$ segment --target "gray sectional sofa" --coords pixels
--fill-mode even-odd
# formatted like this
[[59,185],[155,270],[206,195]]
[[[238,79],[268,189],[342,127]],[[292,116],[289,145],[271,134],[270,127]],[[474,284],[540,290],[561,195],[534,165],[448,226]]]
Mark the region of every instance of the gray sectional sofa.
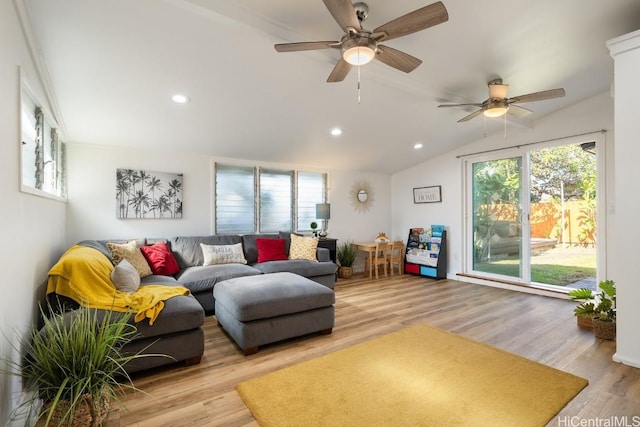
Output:
[[[317,248],[317,262],[305,260],[294,260],[270,261],[258,263],[257,238],[284,238],[286,243],[289,239],[289,233],[278,234],[219,235],[201,236],[175,237],[167,240],[174,255],[180,267],[180,271],[175,277],[178,282],[189,289],[200,303],[207,314],[213,314],[215,310],[215,301],[212,293],[216,283],[233,278],[270,273],[289,272],[297,274],[333,289],[335,282],[336,265],[330,261],[329,250],[324,248]],[[242,243],[243,249],[247,264],[228,264],[203,266],[203,256],[200,243],[208,245],[229,245]],[[149,244],[160,239],[148,239]],[[288,255],[288,243],[285,247]]]
[[[183,286],[189,289],[191,294],[174,297],[166,301],[164,308],[152,326],[145,321],[137,323],[138,337],[126,346],[127,351],[161,354],[171,357],[147,357],[138,359],[126,366],[126,370],[130,373],[183,360],[187,364],[199,363],[204,350],[204,335],[202,330],[205,314],[215,314],[214,286],[219,283],[229,279],[272,273],[289,272],[305,277],[330,289],[334,288],[337,266],[330,261],[328,249],[317,248],[317,261],[303,260],[290,260],[258,262],[257,238],[281,238],[289,241],[289,233],[272,234],[182,236],[170,238],[151,238],[135,239],[138,246],[152,245],[161,241],[167,243],[180,267],[180,271],[173,276],[151,275],[141,279],[141,286],[148,284],[160,284],[170,286]],[[203,265],[204,260],[201,243],[207,245],[230,245],[241,243],[247,264],[233,264]],[[123,243],[131,240],[84,240],[77,245],[95,248],[113,262],[106,242]],[[56,310],[68,310],[78,306],[76,302],[55,294],[49,294],[48,301]],[[285,244],[286,252],[289,253],[289,245]]]

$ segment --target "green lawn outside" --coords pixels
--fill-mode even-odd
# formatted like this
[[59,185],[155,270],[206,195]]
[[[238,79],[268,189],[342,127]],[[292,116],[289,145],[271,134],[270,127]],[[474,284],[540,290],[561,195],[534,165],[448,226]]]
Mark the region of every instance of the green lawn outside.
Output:
[[[559,286],[565,286],[590,277],[596,277],[596,268],[595,253],[588,252],[576,254],[571,252],[571,256],[563,256],[567,250],[555,250],[555,249],[532,257],[531,274],[531,278],[532,282],[542,283]],[[475,264],[475,270],[489,273],[498,274],[514,277],[519,277],[519,272],[518,259],[515,257],[510,257],[501,260]]]

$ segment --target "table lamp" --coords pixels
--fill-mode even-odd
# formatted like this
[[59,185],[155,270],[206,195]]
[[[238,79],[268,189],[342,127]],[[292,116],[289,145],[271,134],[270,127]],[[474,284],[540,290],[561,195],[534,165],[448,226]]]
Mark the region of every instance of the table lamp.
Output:
[[326,238],[327,234],[327,225],[330,218],[330,203],[324,203],[320,204],[316,204],[316,219],[322,219],[322,228],[319,234],[320,238]]

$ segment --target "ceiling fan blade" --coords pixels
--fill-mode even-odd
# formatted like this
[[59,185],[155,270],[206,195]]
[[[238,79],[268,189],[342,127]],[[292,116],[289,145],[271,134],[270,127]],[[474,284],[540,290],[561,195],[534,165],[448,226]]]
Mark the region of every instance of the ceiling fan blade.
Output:
[[324,3],[328,10],[345,33],[350,33],[349,29],[352,28],[359,31],[362,29],[360,22],[357,17],[354,7],[350,0],[323,0]]
[[375,58],[379,60],[387,65],[397,69],[406,73],[409,73],[419,66],[423,61],[401,51],[387,46],[379,45]]
[[458,119],[458,123],[463,122],[470,120],[475,117],[481,114],[484,110],[485,109],[480,109],[466,116],[459,120]]
[[509,104],[516,103],[521,103],[538,101],[556,98],[565,96],[565,89],[561,88],[532,93],[509,98],[508,102]]
[[348,74],[351,69],[352,65],[347,62],[342,58],[341,58],[332,71],[328,77],[327,82],[340,82],[344,80]]
[[479,107],[483,106],[483,103],[464,103],[462,104],[444,104],[438,105],[438,108],[461,107],[468,106],[474,106]]
[[373,34],[384,33],[376,39],[379,40],[388,40],[404,36],[416,32],[420,31],[447,21],[448,19],[448,13],[443,3],[439,1],[395,19],[373,30]]
[[340,42],[336,41],[319,41],[315,42],[301,42],[291,43],[275,44],[274,47],[276,51],[281,52],[291,52],[311,50],[315,50],[329,48],[340,48]]
[[514,116],[519,118],[523,118],[531,114],[533,112],[530,110],[525,108],[518,105],[514,104],[510,105],[508,110],[507,113]]

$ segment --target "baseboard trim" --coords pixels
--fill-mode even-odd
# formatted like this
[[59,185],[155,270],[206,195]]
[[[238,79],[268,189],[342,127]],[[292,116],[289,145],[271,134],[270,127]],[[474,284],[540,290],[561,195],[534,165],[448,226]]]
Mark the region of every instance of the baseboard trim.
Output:
[[622,364],[637,368],[640,368],[640,361],[636,360],[632,360],[625,357],[621,356],[616,352],[612,357],[613,362],[623,363]]

